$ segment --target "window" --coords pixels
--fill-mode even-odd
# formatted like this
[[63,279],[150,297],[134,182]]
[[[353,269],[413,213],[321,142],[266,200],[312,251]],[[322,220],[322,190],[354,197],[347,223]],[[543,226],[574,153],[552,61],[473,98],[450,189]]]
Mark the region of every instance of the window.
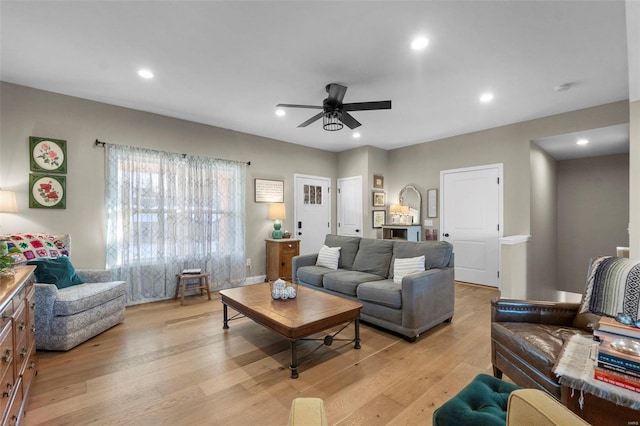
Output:
[[175,275],[185,268],[201,268],[211,274],[212,284],[237,281],[245,279],[245,220],[245,196],[246,164],[236,162],[155,151],[141,148],[107,145],[107,267],[115,272],[119,278],[128,282],[130,304],[172,297],[175,289]]

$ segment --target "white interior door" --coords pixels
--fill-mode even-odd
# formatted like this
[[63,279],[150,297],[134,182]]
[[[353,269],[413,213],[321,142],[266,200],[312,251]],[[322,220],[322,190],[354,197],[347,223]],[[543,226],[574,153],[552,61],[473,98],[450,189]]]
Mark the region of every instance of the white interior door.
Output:
[[442,239],[453,244],[455,256],[455,280],[498,287],[499,283],[499,239],[502,235],[502,164],[470,168],[441,171],[441,217]]
[[330,217],[331,219],[330,178],[301,175],[294,175],[295,182],[294,237],[300,240],[300,255],[317,253],[322,246],[324,242],[325,235],[330,232],[331,228]]
[[337,218],[338,222],[337,231],[338,235],[357,236],[362,236],[363,207],[362,204],[362,176],[354,176],[356,177],[342,178],[337,180]]

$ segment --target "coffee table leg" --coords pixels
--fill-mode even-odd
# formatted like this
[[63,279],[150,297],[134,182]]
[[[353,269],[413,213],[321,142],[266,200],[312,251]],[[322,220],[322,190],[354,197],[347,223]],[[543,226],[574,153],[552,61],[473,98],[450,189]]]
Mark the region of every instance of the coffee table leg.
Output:
[[355,343],[354,347],[355,349],[359,349],[361,348],[360,343],[360,336],[359,323],[359,319],[355,319],[354,324],[355,322]]
[[299,377],[299,376],[297,368],[298,367],[297,362],[297,350],[296,343],[295,339],[290,341],[291,351],[291,364],[290,366],[291,374],[290,378],[295,379]]
[[223,303],[223,329],[229,329],[228,322],[228,310],[227,305]]

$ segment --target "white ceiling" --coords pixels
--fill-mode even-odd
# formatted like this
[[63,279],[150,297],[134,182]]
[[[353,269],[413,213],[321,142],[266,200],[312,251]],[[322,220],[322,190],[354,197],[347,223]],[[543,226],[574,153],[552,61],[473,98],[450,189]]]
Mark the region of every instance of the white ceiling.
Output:
[[[390,149],[626,99],[629,95],[624,1],[438,1],[279,1],[170,1],[158,2],[136,1],[2,1],[0,13],[1,56],[0,78],[4,81],[333,151],[340,151],[363,145]],[[290,108],[284,118],[274,116],[276,103],[322,104],[325,84],[333,82],[349,86],[344,102],[392,100],[393,110],[353,112],[353,116],[362,123],[360,140],[353,139],[348,128],[338,132],[323,131],[319,121],[305,128],[295,127],[317,111]],[[430,38],[430,46],[420,53],[409,48],[412,37],[422,34]],[[138,77],[137,70],[143,66],[152,70],[156,77],[146,82]],[[489,90],[496,94],[492,104],[478,103],[479,94]],[[553,87],[563,83],[573,84],[569,91],[555,92]]]
[[[543,138],[532,140],[535,143],[557,160],[564,160],[616,154],[629,153],[629,124],[617,125]],[[585,145],[577,145],[576,142],[581,139],[585,139],[590,142]]]

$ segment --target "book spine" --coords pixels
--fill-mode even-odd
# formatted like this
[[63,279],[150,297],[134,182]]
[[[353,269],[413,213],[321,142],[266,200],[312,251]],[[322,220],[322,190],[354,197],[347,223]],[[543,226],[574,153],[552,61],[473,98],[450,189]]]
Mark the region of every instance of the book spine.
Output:
[[640,372],[640,364],[633,361],[609,354],[599,350],[598,353],[598,361],[610,364],[619,366],[627,369],[636,371]]
[[640,329],[636,329],[631,327],[621,325],[605,323],[599,322],[598,330],[623,336],[636,339],[640,339]]
[[640,371],[631,370],[618,365],[608,363],[598,360],[597,367],[608,370],[614,372],[630,376],[636,379],[640,380]]
[[597,380],[617,386],[634,392],[640,393],[640,384],[631,383],[616,376],[610,374],[604,373],[599,370],[594,370],[594,378]]

